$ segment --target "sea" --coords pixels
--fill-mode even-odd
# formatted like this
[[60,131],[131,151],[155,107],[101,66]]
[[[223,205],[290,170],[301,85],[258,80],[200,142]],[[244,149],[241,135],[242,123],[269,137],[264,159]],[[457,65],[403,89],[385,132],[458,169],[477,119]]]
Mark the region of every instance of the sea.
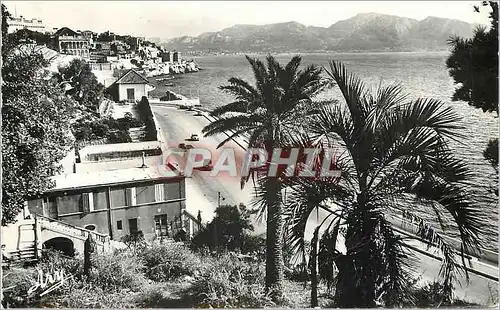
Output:
[[[461,118],[460,124],[465,128],[460,131],[466,137],[459,142],[451,141],[450,145],[456,151],[456,155],[467,162],[475,175],[469,184],[475,198],[488,215],[489,223],[494,225],[489,233],[489,247],[498,251],[498,199],[492,191],[492,186],[499,186],[494,181],[498,178],[493,168],[483,157],[482,153],[491,138],[498,137],[499,125],[498,119],[494,113],[485,113],[462,102],[452,102],[451,98],[455,87],[453,80],[449,75],[445,63],[450,52],[388,52],[386,53],[340,53],[318,54],[302,54],[302,67],[312,64],[328,68],[329,60],[341,61],[348,69],[362,79],[369,88],[376,89],[380,84],[384,85],[396,82],[401,83],[403,90],[411,98],[432,98],[440,100],[451,106]],[[253,83],[253,75],[249,63],[243,55],[222,55],[220,56],[201,56],[193,58],[203,70],[198,72],[176,75],[175,79],[169,81],[175,84],[171,87],[159,86],[152,95],[162,96],[167,89],[190,97],[198,97],[202,106],[209,109],[232,102],[233,97],[219,90],[219,86],[228,84],[229,77],[238,77]],[[320,97],[341,99],[337,90],[326,90]],[[280,63],[285,64],[296,54],[280,54],[275,56]],[[249,55],[265,60],[263,55]]]

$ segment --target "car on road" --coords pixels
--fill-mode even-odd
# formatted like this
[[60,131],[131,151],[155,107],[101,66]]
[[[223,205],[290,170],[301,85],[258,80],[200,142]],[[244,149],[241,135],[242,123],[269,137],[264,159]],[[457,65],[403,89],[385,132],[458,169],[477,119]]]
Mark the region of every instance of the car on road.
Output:
[[193,115],[196,116],[203,116],[204,114],[199,111],[198,111]]
[[192,134],[190,138],[190,140],[195,141],[199,141],[199,137],[198,134]]

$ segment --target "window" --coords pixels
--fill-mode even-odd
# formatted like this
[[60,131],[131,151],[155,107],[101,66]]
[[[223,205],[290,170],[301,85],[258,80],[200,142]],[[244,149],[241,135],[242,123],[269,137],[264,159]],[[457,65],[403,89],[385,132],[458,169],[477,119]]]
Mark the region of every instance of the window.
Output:
[[107,194],[105,189],[101,190],[93,192],[93,204],[94,210],[99,210],[106,209],[107,207]]
[[114,207],[121,207],[126,206],[126,189],[124,188],[113,188],[115,189],[111,189],[111,206]]
[[138,232],[138,219],[136,218],[132,219],[129,219],[129,230],[130,234],[133,234]]
[[152,185],[150,186],[136,187],[136,203],[139,204],[143,204],[148,203],[155,202],[155,187],[156,186]]
[[165,236],[169,236],[168,227],[167,215],[158,215],[160,216],[155,216],[154,220],[155,222],[155,230],[156,236],[161,237]]
[[70,195],[57,197],[56,200],[57,209],[59,214],[66,214],[82,212],[83,210],[83,204],[82,197],[81,193],[76,195]]
[[127,91],[127,100],[130,101],[134,101],[135,99],[135,89],[133,88],[128,88]]
[[179,199],[180,197],[180,188],[179,183],[165,183],[164,186],[164,190],[165,190],[163,198],[166,200]]
[[117,230],[122,230],[122,220],[118,220],[117,223]]

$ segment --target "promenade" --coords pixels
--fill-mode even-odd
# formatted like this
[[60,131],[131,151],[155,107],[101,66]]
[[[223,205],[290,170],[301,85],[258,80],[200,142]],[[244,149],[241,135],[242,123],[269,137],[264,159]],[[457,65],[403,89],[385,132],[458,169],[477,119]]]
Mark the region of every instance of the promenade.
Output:
[[[186,199],[187,210],[194,215],[200,210],[204,221],[210,220],[213,216],[213,212],[218,204],[237,204],[242,203],[251,207],[252,193],[252,183],[247,184],[243,190],[241,190],[239,177],[222,176],[210,177],[208,171],[195,171],[191,178],[186,179]],[[151,102],[152,109],[157,120],[165,147],[176,148],[179,143],[191,144],[195,147],[208,148],[212,153],[212,158],[216,158],[220,151],[215,148],[219,143],[226,139],[228,135],[221,135],[205,138],[201,133],[202,128],[209,124],[209,118],[202,116],[195,116],[195,111],[182,110],[175,106]],[[468,286],[463,275],[459,276],[462,286],[455,289],[456,297],[483,304],[487,303],[492,294],[497,294],[498,282],[486,277],[476,274],[470,273],[470,282]],[[440,254],[432,249],[428,250],[426,245],[416,240],[408,240],[408,250],[414,254],[417,259],[414,270],[415,277],[421,276],[421,282],[428,282],[438,278],[441,262],[435,258]],[[486,274],[498,278],[498,266],[486,264],[473,259],[472,268]],[[244,152],[238,144],[246,146],[242,138],[228,142],[225,147],[234,148],[237,162],[241,162]],[[310,217],[306,231],[306,237],[311,236],[314,228],[325,217],[320,211],[317,218],[316,213]],[[259,222],[253,218],[256,233],[265,233],[265,222]],[[192,134],[199,134],[200,141],[186,141]],[[218,201],[219,193],[222,198]],[[426,255],[422,253],[429,253],[432,255]]]

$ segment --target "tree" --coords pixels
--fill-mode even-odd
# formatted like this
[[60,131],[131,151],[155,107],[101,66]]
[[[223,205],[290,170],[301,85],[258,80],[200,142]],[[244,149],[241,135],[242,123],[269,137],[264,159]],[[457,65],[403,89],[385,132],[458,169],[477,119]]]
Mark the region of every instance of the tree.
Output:
[[[300,130],[302,123],[296,121],[306,115],[312,97],[325,87],[320,76],[320,69],[315,66],[308,66],[303,70],[299,70],[301,56],[294,56],[284,68],[271,56],[266,57],[267,67],[259,60],[246,56],[253,70],[255,81],[254,86],[241,79],[233,77],[228,80],[229,84],[219,88],[231,94],[237,99],[233,102],[220,107],[212,111],[211,115],[219,118],[204,128],[203,132],[206,136],[210,136],[227,132],[233,132],[230,136],[217,146],[219,147],[237,136],[248,135],[248,147],[254,147],[263,146],[268,154],[272,154],[274,148],[290,145],[293,138],[292,134]],[[255,205],[259,206],[262,212],[267,211],[266,252],[266,288],[276,301],[280,298],[283,292],[282,282],[283,278],[283,255],[282,251],[283,243],[283,207],[282,184],[278,176],[268,176],[257,171],[254,175],[257,180]],[[250,177],[244,177],[242,181],[242,186],[248,181]]]
[[[411,278],[408,268],[411,257],[404,249],[403,238],[396,234],[390,221],[391,216],[407,211],[435,214],[436,223],[427,223],[434,231],[432,240],[440,247],[443,257],[441,274],[448,297],[460,265],[456,260],[464,253],[476,254],[483,241],[481,234],[487,221],[485,215],[472,199],[466,183],[472,175],[464,162],[454,157],[449,145],[449,139],[459,138],[456,114],[442,102],[432,99],[417,99],[409,102],[397,84],[379,88],[375,95],[368,92],[363,82],[354,75],[349,73],[341,63],[331,61],[326,73],[337,85],[342,95],[342,101],[324,105],[307,121],[309,134],[304,143],[318,140],[318,149],[325,145],[338,149],[335,159],[337,168],[342,172],[339,178],[296,179],[291,187],[287,209],[287,222],[290,226],[287,241],[299,248],[303,242],[305,225],[312,211],[319,207],[328,214],[323,223],[326,232],[322,238],[329,240],[335,264],[338,270],[335,297],[336,307],[374,307],[379,300],[389,307],[396,307],[411,299],[408,282]],[[463,252],[454,250],[442,235],[459,236]],[[346,248],[345,255],[338,247],[342,242]],[[337,234],[343,237],[343,242],[338,241]]]
[[42,193],[53,185],[49,178],[59,170],[59,162],[67,153],[71,147],[73,140],[70,134],[70,122],[75,110],[75,102],[64,95],[59,86],[50,79],[44,69],[48,64],[40,53],[28,46],[21,46],[11,50],[4,58],[2,70],[2,206],[3,215],[2,225],[14,222],[16,217],[22,209],[25,201]]
[[69,95],[82,106],[82,110],[87,110],[88,112],[97,113],[98,111],[99,105],[103,97],[104,86],[100,84],[91,69],[89,64],[82,59],[75,59],[70,62],[68,66],[62,67],[59,68],[59,76],[58,74],[59,83],[66,84],[70,86],[69,90],[67,90],[67,94]]
[[215,210],[215,216],[213,220],[193,238],[192,242],[197,247],[207,246],[211,248],[221,247],[231,251],[238,250],[244,251],[245,242],[247,231],[253,231],[253,227],[250,221],[250,214],[244,205],[240,204],[239,206],[224,205],[219,207]]
[[[498,94],[499,90],[498,85],[498,3],[491,1],[483,1],[481,6],[490,6],[491,10],[489,17],[491,21],[490,29],[487,30],[483,27],[479,27],[475,30],[473,38],[468,39],[459,37],[454,37],[449,40],[451,48],[451,53],[446,62],[447,67],[456,84],[460,85],[455,91],[451,100],[458,101],[464,101],[473,107],[482,109],[485,112],[496,112],[498,117]],[[489,161],[496,170],[498,170],[498,146],[498,137],[490,141],[488,146],[484,153],[484,157]],[[479,12],[479,6],[474,9]]]

